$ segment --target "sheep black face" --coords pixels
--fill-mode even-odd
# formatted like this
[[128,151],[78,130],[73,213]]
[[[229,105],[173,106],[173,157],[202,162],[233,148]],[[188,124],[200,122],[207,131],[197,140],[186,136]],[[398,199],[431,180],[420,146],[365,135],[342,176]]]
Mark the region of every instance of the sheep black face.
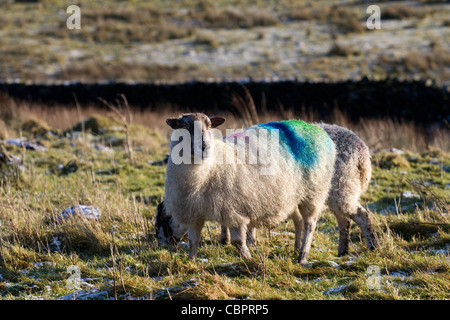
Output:
[[208,158],[211,151],[211,147],[214,136],[210,129],[215,128],[224,123],[225,119],[221,117],[209,117],[202,113],[187,113],[189,114],[184,114],[178,118],[169,118],[165,121],[173,130],[182,129],[186,130],[190,136],[191,150],[191,158],[204,159]]
[[179,226],[175,226],[173,222],[172,217],[166,214],[164,205],[164,201],[158,204],[155,219],[155,226],[158,245],[177,245],[180,241],[182,237],[186,234],[188,228],[183,228]]

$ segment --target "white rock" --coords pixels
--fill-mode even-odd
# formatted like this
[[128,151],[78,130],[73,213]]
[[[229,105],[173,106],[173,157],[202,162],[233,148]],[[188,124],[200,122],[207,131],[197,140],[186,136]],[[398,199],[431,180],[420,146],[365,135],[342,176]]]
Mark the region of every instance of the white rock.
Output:
[[37,142],[28,141],[26,138],[11,138],[13,139],[9,139],[5,140],[5,143],[23,148],[24,147],[28,150],[32,150],[40,152],[45,151],[49,150],[48,149]]
[[386,149],[383,149],[382,152],[387,152],[394,153],[400,155],[404,154],[405,152],[402,150],[395,148],[390,148]]
[[88,219],[93,219],[97,220],[100,218],[101,214],[100,210],[97,208],[92,206],[80,205],[76,205],[78,206],[73,206],[64,210],[58,217],[58,219],[65,218],[75,214],[80,214],[84,216]]
[[103,300],[107,298],[108,297],[108,293],[107,291],[103,291],[99,292],[98,289],[91,289],[93,290],[88,290],[76,291],[67,295],[63,296],[58,299],[63,300]]
[[346,287],[346,285],[341,285],[341,286],[330,288],[323,292],[321,292],[325,295],[333,294],[338,293],[345,289]]
[[50,247],[51,245],[52,250],[55,251],[59,251],[61,246],[61,241],[59,241],[58,237],[54,237],[52,241],[49,245]]
[[189,242],[181,241],[180,240],[179,246],[185,248],[189,248]]
[[349,260],[343,263],[344,265],[349,266],[353,265],[356,261],[356,258],[355,257],[351,257]]
[[434,158],[430,160],[428,164],[439,165],[440,163],[439,159],[435,158]]
[[95,145],[91,145],[91,147],[97,150],[107,153],[114,153],[114,150],[111,148],[101,145],[97,144],[93,144]]
[[329,264],[337,269],[341,268],[339,267],[341,266],[337,263],[333,261],[330,260],[326,262],[330,263]]
[[391,278],[392,277],[397,277],[401,279],[399,280],[404,280],[408,277],[410,276],[405,272],[401,271],[396,271],[398,272],[394,272],[390,273]]
[[49,267],[54,266],[57,264],[54,262],[49,261],[45,261],[43,262],[35,262],[33,263],[34,267],[39,268],[46,266]]
[[421,198],[420,197],[420,196],[410,191],[404,191],[402,194],[402,198],[409,199]]

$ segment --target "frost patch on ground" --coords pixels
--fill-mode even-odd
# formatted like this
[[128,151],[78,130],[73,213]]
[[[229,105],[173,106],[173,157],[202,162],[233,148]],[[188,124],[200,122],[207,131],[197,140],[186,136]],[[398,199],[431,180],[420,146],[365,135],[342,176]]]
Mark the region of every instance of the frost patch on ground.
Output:
[[90,290],[82,290],[76,291],[67,295],[65,295],[59,298],[59,300],[105,300],[108,296],[108,292],[106,291],[99,291],[99,289],[94,288]]
[[326,290],[322,292],[324,296],[325,295],[328,295],[337,294],[343,291],[347,286],[345,285],[341,285],[337,287],[333,287]]

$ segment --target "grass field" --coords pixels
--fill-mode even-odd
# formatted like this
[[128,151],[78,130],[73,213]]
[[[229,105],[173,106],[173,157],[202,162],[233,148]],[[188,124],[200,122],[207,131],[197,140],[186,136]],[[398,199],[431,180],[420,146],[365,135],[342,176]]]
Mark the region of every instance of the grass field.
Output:
[[[440,84],[448,84],[450,47],[450,25],[449,21],[450,5],[442,0],[400,1],[378,1],[381,12],[381,29],[369,30],[366,26],[368,4],[360,1],[316,0],[248,0],[244,1],[226,0],[215,1],[205,0],[140,0],[126,1],[108,0],[99,2],[79,0],[1,0],[0,35],[0,80],[27,82],[77,81],[92,82],[109,80],[120,81],[148,81],[170,83],[196,80],[211,81],[255,79],[259,80],[296,79],[303,81],[333,81],[349,79],[359,79],[364,76],[376,80],[392,77],[404,79],[431,79]],[[81,29],[69,30],[66,26],[67,15],[66,8],[70,5],[79,5],[81,13]]]
[[[258,230],[258,245],[252,249],[252,259],[242,260],[232,245],[219,245],[220,226],[209,222],[204,229],[197,262],[187,260],[187,243],[175,248],[162,248],[157,246],[154,230],[154,217],[156,206],[164,195],[165,166],[151,163],[164,158],[168,150],[169,131],[164,121],[166,116],[179,114],[177,110],[160,113],[127,111],[122,107],[123,122],[117,112],[88,106],[59,108],[21,102],[1,96],[0,144],[0,299],[450,299],[450,202],[450,152],[448,128],[426,132],[413,125],[387,119],[374,119],[351,123],[344,114],[336,114],[327,121],[350,127],[367,142],[372,152],[373,176],[369,189],[362,199],[362,204],[371,210],[375,228],[380,238],[381,248],[373,252],[367,250],[360,230],[354,224],[351,230],[350,255],[337,258],[337,224],[332,214],[326,210],[319,220],[307,266],[298,266],[294,245],[293,223],[289,221],[272,230]],[[60,212],[75,205],[90,205],[100,209],[101,217],[97,220],[75,215],[68,218],[60,218]],[[294,117],[317,122],[314,116],[287,111],[283,114],[259,114],[260,121]],[[22,137],[38,143],[40,151],[14,145],[9,139]],[[238,128],[253,121],[227,114],[226,128]]]
[[[160,162],[167,154],[170,131],[164,120],[183,111],[176,106],[158,105],[159,112],[128,110],[125,98],[103,108],[92,105],[61,106],[22,101],[0,92],[0,300],[49,299],[150,299],[437,299],[450,299],[450,126],[444,120],[441,125],[424,128],[401,119],[361,119],[353,123],[348,115],[336,111],[324,120],[314,114],[280,108],[278,112],[255,112],[244,98],[232,97],[232,102],[240,112],[220,114],[228,119],[223,128],[235,129],[269,121],[294,118],[315,122],[322,120],[352,129],[369,145],[372,155],[373,176],[368,190],[360,201],[370,212],[382,246],[374,252],[368,251],[359,228],[352,226],[349,256],[337,257],[338,231],[334,215],[325,210],[319,221],[307,265],[299,267],[294,249],[294,226],[290,220],[271,230],[261,229],[251,259],[241,260],[234,246],[219,244],[220,225],[210,222],[204,228],[197,261],[188,260],[186,238],[177,248],[157,247],[154,220],[156,205],[164,198],[165,164]],[[369,79],[425,80],[427,84],[448,89],[450,58],[450,5],[443,0],[381,1],[381,30],[369,30],[366,26],[368,4],[363,1],[315,0],[134,0],[130,1],[0,0],[0,81],[24,83],[117,81],[126,82],[182,83],[188,81],[293,80],[317,82]],[[74,4],[81,7],[81,30],[68,30],[66,7]],[[66,209],[80,205],[96,207],[101,214],[98,220],[82,214],[62,215]]]

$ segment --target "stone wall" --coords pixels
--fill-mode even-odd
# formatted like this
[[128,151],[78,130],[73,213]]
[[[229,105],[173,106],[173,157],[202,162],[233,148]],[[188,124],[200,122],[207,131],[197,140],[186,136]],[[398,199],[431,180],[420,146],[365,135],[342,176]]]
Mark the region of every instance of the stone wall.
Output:
[[373,81],[364,79],[360,81],[349,81],[334,83],[314,83],[290,81],[278,82],[255,82],[239,83],[235,82],[213,83],[193,82],[173,85],[138,83],[134,84],[116,83],[94,84],[73,83],[56,85],[5,83],[0,83],[0,92],[4,92],[15,98],[59,105],[73,105],[76,97],[80,105],[91,104],[103,105],[97,97],[113,102],[122,92],[133,108],[158,110],[169,105],[176,106],[193,111],[213,112],[228,111],[236,111],[231,104],[231,98],[233,94],[244,96],[244,86],[250,91],[258,110],[264,107],[268,110],[278,109],[280,104],[286,109],[291,108],[313,110],[321,117],[325,118],[335,107],[350,115],[354,121],[362,117],[394,117],[425,124],[450,122],[450,94],[448,90],[430,85],[422,81],[406,82],[395,80]]

